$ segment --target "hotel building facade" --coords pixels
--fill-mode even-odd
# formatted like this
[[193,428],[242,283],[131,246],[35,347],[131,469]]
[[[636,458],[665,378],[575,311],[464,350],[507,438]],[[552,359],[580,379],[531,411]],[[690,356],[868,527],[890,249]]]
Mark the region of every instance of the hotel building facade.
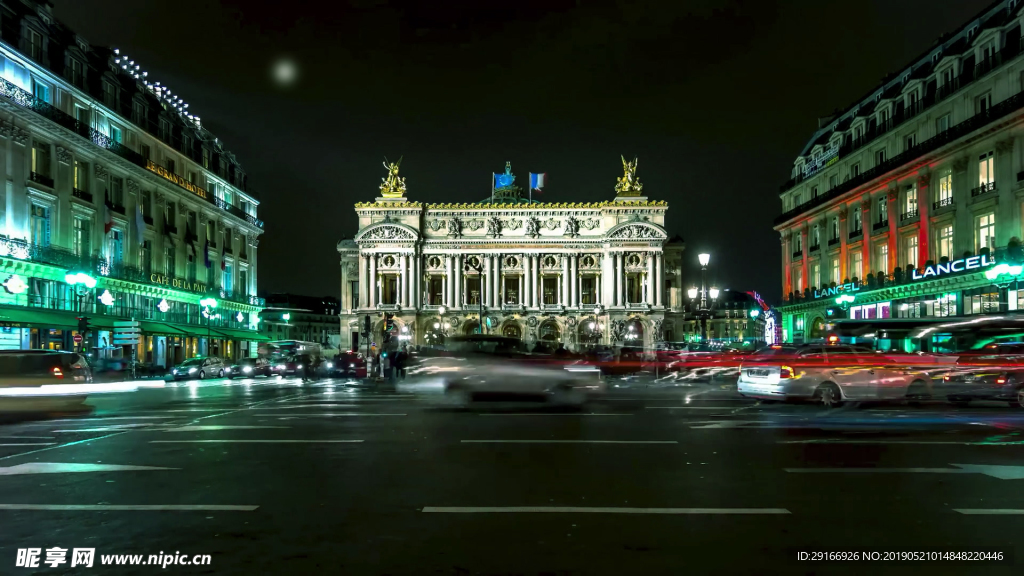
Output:
[[381,197],[370,203],[355,204],[360,226],[354,238],[337,244],[341,260],[341,337],[344,348],[366,346],[360,335],[366,315],[371,317],[371,341],[382,343],[383,313],[394,314],[397,338],[421,345],[437,344],[450,335],[486,332],[522,339],[527,345],[578,350],[596,344],[650,347],[660,340],[673,340],[674,321],[682,316],[682,239],[669,239],[664,227],[668,205],[665,201],[647,200],[635,175],[636,162],[624,163],[625,170],[612,200],[586,203],[542,203],[531,200],[515,185],[509,164],[492,196],[476,204],[424,204],[406,199],[404,179],[397,177],[397,165],[381,187]]
[[0,348],[80,349],[101,356],[127,356],[131,348],[114,346],[111,332],[117,320],[140,321],[139,360],[164,368],[194,355],[211,354],[233,357],[255,354],[261,299],[256,297],[257,245],[264,225],[257,215],[258,200],[248,190],[246,175],[234,157],[180,99],[119,50],[93,46],[56,20],[47,1],[0,0],[0,136],[5,182],[0,197]]
[[[1024,284],[1018,289],[1018,270],[1000,264],[1019,261],[1019,243],[1024,234],[1024,59],[1021,30],[1024,19],[1020,1],[1006,0],[994,4],[953,33],[944,36],[926,52],[834,117],[819,120],[819,127],[794,162],[791,179],[781,187],[782,214],[773,223],[780,235],[783,303],[780,307],[785,341],[800,342],[824,337],[833,318],[873,320],[895,341],[908,335],[899,331],[900,319],[938,320],[1024,309]],[[934,348],[941,349],[941,334],[934,334]]]

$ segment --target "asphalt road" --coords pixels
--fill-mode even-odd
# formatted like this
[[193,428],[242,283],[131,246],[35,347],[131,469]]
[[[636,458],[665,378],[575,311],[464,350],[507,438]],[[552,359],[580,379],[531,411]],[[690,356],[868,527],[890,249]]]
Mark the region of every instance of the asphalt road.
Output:
[[[729,386],[704,384],[674,389],[623,388],[580,412],[522,408],[451,410],[433,408],[410,396],[333,381],[302,385],[297,380],[257,380],[187,382],[91,398],[92,413],[0,424],[0,574],[152,573],[156,566],[99,566],[106,555],[209,554],[209,566],[167,566],[174,573],[249,574],[727,574],[996,573],[1010,573],[1024,562],[1024,546],[1017,555],[1024,515],[1024,412],[1001,406],[850,406],[831,411],[808,405],[762,404],[738,397]],[[798,561],[798,552],[955,552],[976,550],[1003,551],[1005,561]],[[73,548],[95,548],[94,568],[70,567]],[[39,568],[16,567],[19,549],[42,548]],[[49,568],[46,549],[67,548],[67,563]]]

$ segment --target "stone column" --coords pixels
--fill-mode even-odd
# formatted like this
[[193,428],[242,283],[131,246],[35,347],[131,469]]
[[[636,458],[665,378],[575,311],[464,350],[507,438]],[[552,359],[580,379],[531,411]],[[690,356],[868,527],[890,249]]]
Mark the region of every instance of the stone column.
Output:
[[395,302],[400,306],[404,308],[406,305],[408,285],[407,280],[407,268],[406,264],[407,256],[404,254],[399,254],[399,265],[398,288],[398,294]]
[[481,275],[481,296],[484,306],[491,306],[491,257],[485,254],[482,258],[483,273]]
[[368,300],[366,294],[368,271],[369,262],[366,255],[360,254],[358,257],[358,286],[357,303],[352,308],[366,308],[368,305]]
[[614,285],[613,278],[613,266],[614,268],[613,256],[610,251],[606,251],[602,258],[602,270],[600,282],[601,286],[600,297],[599,302],[605,307],[612,306],[614,301],[613,290]]
[[[782,270],[783,296],[788,297],[789,292],[793,292],[791,273],[791,263],[792,251],[788,237],[788,231],[784,231],[780,233],[780,243],[782,252],[781,259],[783,267]],[[680,288],[685,290],[685,287],[680,286]]]
[[930,258],[930,222],[929,215],[931,207],[931,195],[929,187],[931,177],[929,173],[922,173],[917,180],[918,208],[919,215],[918,236],[918,262],[917,267],[921,269]]
[[530,287],[531,293],[531,302],[534,308],[540,306],[540,286],[541,282],[540,269],[540,260],[541,256],[539,254],[532,257],[532,269],[531,276],[532,286]]
[[371,308],[375,308],[377,303],[377,285],[376,254],[372,252],[369,256],[369,271],[370,281],[368,285],[368,291],[369,297],[368,301]]
[[444,302],[446,307],[450,308],[452,307],[453,293],[453,257],[450,253],[445,256],[446,273],[445,280],[445,293]]
[[503,297],[502,292],[501,255],[497,254],[493,256],[493,266],[492,270],[493,274],[493,280],[494,292],[493,301],[495,306],[500,309],[502,304]]
[[663,294],[665,282],[664,281],[664,253],[657,253],[655,261],[655,304],[658,308],[663,307]]
[[[949,260],[959,259],[965,251],[970,251],[973,255],[975,248],[975,236],[973,214],[968,206],[970,199],[970,189],[977,185],[977,176],[973,181],[969,178],[972,173],[970,169],[970,156],[957,159],[953,163],[952,170],[953,184],[953,196],[956,209],[954,219],[954,251]],[[978,156],[974,156],[975,162]],[[999,225],[997,220],[997,230]]]
[[570,273],[570,260],[571,256],[568,254],[563,254],[562,259],[562,278],[560,294],[561,299],[560,304],[565,305],[571,305],[569,291],[570,293],[570,281],[569,277]]
[[1015,189],[1017,181],[1014,170],[1013,153],[1014,139],[1010,137],[995,143],[995,159],[994,163],[996,192],[998,196],[996,211],[996,246],[1005,247],[1012,236],[1020,239],[1020,205],[1016,195],[1011,191]]
[[520,303],[528,307],[530,306],[529,295],[529,289],[530,273],[532,270],[532,257],[526,254],[522,255],[523,274],[521,280],[519,292],[520,296]]
[[409,256],[410,260],[411,277],[410,278],[410,306],[415,310],[419,309],[420,305],[419,306],[420,293],[419,289],[420,285],[420,275],[419,256],[416,252],[414,247],[414,252]]
[[455,285],[455,300],[453,304],[453,308],[462,308],[465,290],[463,280],[463,258],[462,254],[456,254],[455,257],[454,269]]
[[842,283],[844,279],[848,278],[848,256],[847,245],[848,239],[847,222],[848,210],[845,204],[840,207],[838,216],[839,220],[838,232],[840,243],[840,278],[838,283]]
[[871,249],[871,237],[873,222],[871,208],[871,199],[869,195],[868,198],[861,204],[862,239],[862,273],[860,281],[865,284],[867,275],[872,272]]
[[615,301],[617,306],[625,306],[625,282],[626,278],[624,270],[624,253],[616,253],[616,268],[615,272],[616,294]]
[[654,287],[655,283],[654,264],[654,253],[647,253],[646,291],[644,300],[646,304],[653,306],[655,301]]
[[899,248],[898,239],[899,216],[898,209],[898,202],[899,198],[898,187],[894,186],[887,191],[888,196],[886,206],[889,220],[888,243],[888,265],[887,274],[891,274],[898,263],[898,252]]
[[801,246],[802,250],[801,265],[802,270],[803,286],[798,286],[794,289],[802,291],[806,288],[810,287],[809,268],[808,262],[809,256],[809,235],[807,225],[805,224],[798,230],[801,237]]

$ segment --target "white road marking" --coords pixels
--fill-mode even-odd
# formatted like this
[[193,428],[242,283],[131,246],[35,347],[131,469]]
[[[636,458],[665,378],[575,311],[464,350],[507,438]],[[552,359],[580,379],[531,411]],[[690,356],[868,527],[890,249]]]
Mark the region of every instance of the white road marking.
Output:
[[673,410],[677,409],[700,410],[714,410],[727,411],[733,409],[730,407],[719,407],[697,406],[647,406],[646,409],[662,409]]
[[678,444],[678,441],[667,441],[645,440],[636,441],[614,440],[461,440],[462,443],[477,443],[500,444],[573,444],[577,443],[582,444]]
[[953,464],[956,468],[786,468],[785,472],[802,473],[933,473],[956,474],[981,474],[1004,480],[1024,479],[1024,466],[991,465]]
[[[291,419],[309,417],[362,417],[367,416],[371,417],[378,416],[395,416],[399,417],[408,415],[403,413],[322,413],[320,414],[290,414],[286,417],[280,417],[279,420]],[[267,414],[266,416],[272,416],[272,414]]]
[[50,430],[54,433],[76,433],[99,432],[126,431],[137,429],[146,429],[159,424],[142,424],[114,425],[105,427],[91,428],[68,429]]
[[84,463],[58,463],[34,462],[8,467],[0,467],[0,476],[22,475],[29,474],[66,473],[100,472],[123,471],[162,470],[178,470],[175,468],[123,465],[96,464]]
[[727,420],[725,421],[720,421],[698,425],[690,426],[691,429],[715,429],[738,428],[750,424],[757,424],[757,421],[737,421]]
[[781,508],[641,508],[619,507],[569,507],[547,506],[523,506],[521,507],[424,507],[421,512],[428,513],[588,513],[621,514],[696,514],[767,515],[792,514],[787,509]]
[[1024,515],[1024,509],[954,509],[955,512],[966,515]]
[[254,429],[281,429],[290,428],[287,426],[265,426],[253,425],[255,426],[240,425],[236,426],[232,425],[188,425],[179,427],[163,429],[164,432],[183,432],[206,431],[229,430]]
[[479,416],[578,416],[576,417],[585,416],[632,416],[635,414],[624,413],[626,414],[596,413],[480,413]]
[[56,444],[54,443],[35,442],[31,443],[0,443],[0,446],[46,446]]
[[284,410],[308,408],[348,408],[359,407],[355,404],[329,404],[325,403],[323,404],[307,404],[271,407],[254,408],[253,410],[261,411],[274,410]]
[[365,440],[329,440],[309,439],[299,440],[277,439],[256,440],[234,439],[199,439],[197,440],[153,440],[149,443],[361,443]]
[[111,505],[107,504],[93,505],[45,504],[0,504],[0,510],[26,510],[49,511],[255,511],[259,505]]
[[1010,441],[1002,442],[980,441],[927,441],[893,440],[871,440],[867,439],[861,440],[835,439],[836,440],[824,439],[811,439],[807,440],[795,440],[777,441],[778,444],[850,444],[865,445],[880,444],[903,445],[958,445],[981,446],[1019,446],[1024,445],[1024,441]]
[[50,436],[21,436],[14,435],[10,436],[0,436],[0,438],[13,439],[53,439],[56,437]]
[[109,420],[133,420],[156,419],[169,419],[180,418],[175,416],[118,416],[114,417],[95,417],[71,419],[53,420],[48,422],[75,422],[86,423],[94,421]]
[[26,452],[0,457],[0,460],[5,460],[11,458],[21,457],[40,452],[72,446],[84,443],[96,441],[126,433],[128,430],[124,430],[93,438],[89,438],[76,441],[38,449]]

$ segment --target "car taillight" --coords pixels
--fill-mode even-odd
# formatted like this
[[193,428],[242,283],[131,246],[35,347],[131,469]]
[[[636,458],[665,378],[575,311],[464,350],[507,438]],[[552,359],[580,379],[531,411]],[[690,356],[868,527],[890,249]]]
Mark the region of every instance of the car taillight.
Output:
[[781,366],[780,371],[780,379],[784,379],[793,378],[794,371],[791,367],[787,366]]
[[63,373],[59,367],[54,367],[52,370],[53,375],[58,378],[63,378]]
[[1005,376],[1000,376],[996,378],[996,383],[1001,385],[1006,383],[1007,379]]
[[945,381],[949,381],[951,378],[951,376],[947,374],[943,376],[943,380]]

